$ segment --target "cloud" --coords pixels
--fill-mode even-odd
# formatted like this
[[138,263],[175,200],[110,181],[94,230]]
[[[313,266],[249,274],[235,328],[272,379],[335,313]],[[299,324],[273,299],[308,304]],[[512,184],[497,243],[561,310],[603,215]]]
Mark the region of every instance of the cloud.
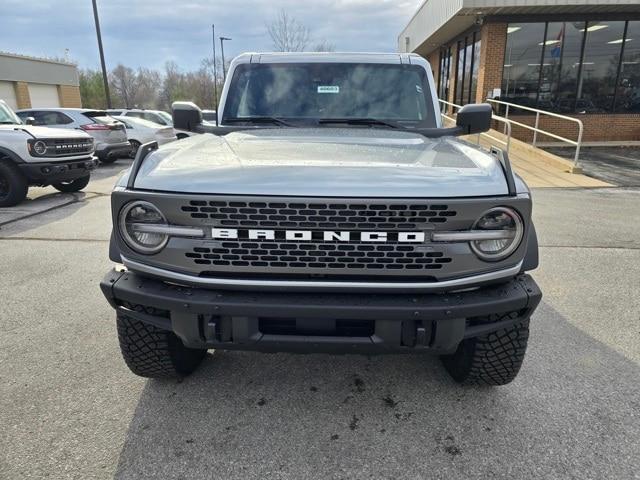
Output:
[[[174,61],[185,70],[196,68],[202,59],[211,55],[212,47],[211,23],[216,25],[216,37],[223,35],[234,39],[225,44],[225,53],[229,58],[245,51],[269,51],[272,47],[265,27],[282,8],[310,28],[314,41],[326,40],[342,51],[396,51],[396,37],[419,5],[420,0],[317,0],[302,2],[298,0],[185,0],[98,0],[105,55],[109,68],[120,62],[133,67],[141,66],[161,69],[166,61]],[[82,67],[98,68],[99,63],[91,3],[87,0],[2,0],[2,14],[0,18],[0,29],[3,33],[2,49],[15,53],[40,56],[63,57],[67,48],[71,57]]]

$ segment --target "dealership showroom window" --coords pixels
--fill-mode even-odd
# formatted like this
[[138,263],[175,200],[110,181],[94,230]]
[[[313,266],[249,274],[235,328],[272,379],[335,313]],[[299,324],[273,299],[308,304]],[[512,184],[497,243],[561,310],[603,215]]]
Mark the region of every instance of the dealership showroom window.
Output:
[[640,21],[579,21],[575,22],[514,23],[508,24],[502,91],[502,100],[527,106],[563,113],[640,113]]

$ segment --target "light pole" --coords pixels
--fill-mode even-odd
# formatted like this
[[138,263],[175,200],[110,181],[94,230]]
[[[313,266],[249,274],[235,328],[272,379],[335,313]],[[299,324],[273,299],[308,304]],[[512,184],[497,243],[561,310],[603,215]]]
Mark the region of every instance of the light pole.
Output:
[[98,13],[97,8],[96,0],[92,0],[93,6],[94,17],[96,29],[99,51],[100,58],[105,92],[107,105],[107,109],[112,107],[109,89],[106,69],[101,35]]
[[230,41],[233,39],[226,37],[220,37],[221,49],[222,60],[223,74],[223,81],[226,81],[226,68],[224,54],[224,41]]
[[[215,26],[216,25],[212,24],[212,41],[213,51],[214,85],[214,102],[216,113],[218,109],[218,104],[217,81],[217,72],[216,55],[215,32]],[[217,112],[216,115],[217,117]]]

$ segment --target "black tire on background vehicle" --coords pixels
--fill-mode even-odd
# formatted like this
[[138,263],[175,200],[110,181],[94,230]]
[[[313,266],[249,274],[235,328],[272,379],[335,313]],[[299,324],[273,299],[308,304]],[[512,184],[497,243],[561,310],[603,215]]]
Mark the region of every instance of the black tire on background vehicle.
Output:
[[508,384],[515,379],[522,365],[526,350],[529,334],[529,318],[513,326],[479,337],[463,340],[454,354],[441,357],[446,370],[457,382],[465,384],[488,385],[496,386]]
[[205,357],[207,350],[193,349],[185,347],[181,340],[172,332],[163,330],[151,325],[139,321],[125,315],[117,314],[117,327],[119,342],[123,358],[131,371],[137,375],[149,378],[163,378],[184,377],[194,372]]
[[115,163],[118,158],[114,156],[106,156],[102,157],[99,157],[100,162],[105,165],[109,165]]
[[17,205],[26,198],[28,190],[28,182],[24,175],[19,170],[16,166],[0,159],[0,207],[9,207]]
[[177,132],[176,137],[178,140],[182,139],[187,138],[190,136],[184,133],[178,133]]
[[90,178],[90,174],[86,174],[88,175],[69,181],[65,182],[55,183],[52,186],[56,189],[61,192],[77,192],[85,188],[89,184]]
[[134,140],[130,140],[129,143],[131,144],[132,148],[132,149],[129,155],[130,158],[134,159],[141,144],[138,141]]

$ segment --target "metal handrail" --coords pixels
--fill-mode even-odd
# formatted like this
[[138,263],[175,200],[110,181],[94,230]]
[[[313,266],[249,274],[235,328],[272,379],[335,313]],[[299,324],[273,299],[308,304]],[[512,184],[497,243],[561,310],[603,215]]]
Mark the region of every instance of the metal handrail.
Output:
[[[511,124],[527,129],[534,132],[533,142],[533,146],[537,146],[537,137],[538,133],[567,143],[576,147],[574,162],[574,168],[579,168],[579,158],[582,142],[584,130],[583,122],[579,119],[567,116],[534,108],[494,99],[488,99],[485,101],[495,104],[506,106],[505,114],[504,118]],[[577,141],[572,140],[538,128],[541,114],[573,122],[578,124],[578,136]],[[536,113],[535,125],[533,127],[529,125],[508,119],[510,106],[511,107]]]
[[[511,121],[503,117],[493,114],[492,119],[504,124],[505,125],[504,129],[506,138],[506,141],[502,139],[485,132],[477,135],[477,143],[479,146],[480,142],[480,137],[484,136],[505,146],[507,153],[509,153],[511,142],[512,132]],[[458,109],[462,108],[462,106],[440,99],[439,100],[440,103]],[[455,122],[454,118],[445,114],[446,113],[441,112],[441,116],[446,119]]]

